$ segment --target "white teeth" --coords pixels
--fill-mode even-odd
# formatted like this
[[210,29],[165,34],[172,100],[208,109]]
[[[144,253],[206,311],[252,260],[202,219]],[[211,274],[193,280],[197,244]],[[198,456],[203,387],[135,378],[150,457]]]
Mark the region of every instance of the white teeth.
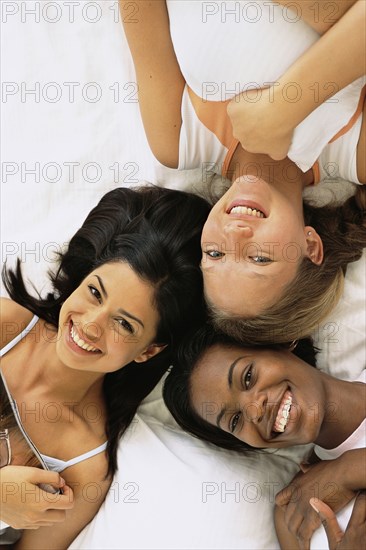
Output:
[[264,218],[264,213],[259,210],[244,206],[234,206],[230,211],[230,213],[239,214],[250,215],[254,217],[260,218]]
[[290,409],[292,404],[292,397],[291,393],[287,390],[284,395],[284,397],[280,405],[277,416],[274,423],[273,431],[278,432],[284,432],[287,425],[290,413]]
[[71,326],[70,333],[72,339],[78,346],[79,347],[87,351],[94,352],[98,352],[99,350],[88,344],[78,336],[73,326]]

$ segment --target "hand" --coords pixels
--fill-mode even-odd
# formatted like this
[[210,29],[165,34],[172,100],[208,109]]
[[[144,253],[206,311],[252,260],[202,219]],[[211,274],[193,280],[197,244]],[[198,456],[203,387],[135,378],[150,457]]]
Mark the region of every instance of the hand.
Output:
[[[7,466],[0,469],[0,519],[15,529],[37,529],[44,526],[51,526],[55,523],[65,521],[66,510],[73,508],[73,492],[65,483],[58,473],[35,468],[20,466]],[[62,490],[62,494],[53,494],[45,492],[37,486],[42,483],[50,484],[54,487]]]
[[330,550],[361,550],[366,548],[366,494],[363,490],[357,497],[353,509],[352,514],[344,534],[338,524],[337,519],[333,511],[323,502],[317,499],[311,499],[312,506],[319,511],[319,515],[327,535],[329,547]]
[[276,499],[276,504],[285,508],[284,520],[288,530],[297,538],[299,545],[302,550],[308,550],[310,547],[310,541],[313,533],[320,526],[321,522],[319,516],[311,506],[309,502],[311,498],[315,496],[328,504],[334,512],[339,511],[357,494],[344,485],[344,477],[342,474],[342,463],[341,458],[330,461],[322,461],[312,465],[307,465],[305,472],[299,472],[292,481],[290,485],[277,494]]
[[232,123],[234,137],[239,140],[243,148],[247,151],[253,153],[261,153],[269,155],[273,160],[281,160],[286,158],[291,145],[294,128],[288,126],[288,118],[284,113],[281,107],[282,103],[273,99],[272,88],[266,88],[257,90],[248,90],[233,98],[228,105],[227,111]]

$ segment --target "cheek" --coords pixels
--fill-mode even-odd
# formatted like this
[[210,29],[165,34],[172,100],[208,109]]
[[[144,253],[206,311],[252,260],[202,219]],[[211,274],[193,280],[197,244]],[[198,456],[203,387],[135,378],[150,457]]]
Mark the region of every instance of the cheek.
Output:
[[204,225],[202,230],[201,241],[202,244],[215,239],[217,235],[217,225],[220,220],[218,205],[220,203],[217,203],[210,213]]
[[[60,319],[62,315],[63,319],[73,311],[80,309],[80,305],[82,302],[82,300],[80,296],[78,296],[75,292],[69,296],[63,304],[60,311]],[[85,299],[84,302],[85,304]]]
[[134,360],[143,350],[140,350],[140,348],[136,343],[129,339],[134,338],[128,336],[124,337],[116,333],[114,334],[110,334],[109,338],[108,349],[108,355],[115,365],[119,368]]
[[259,434],[255,430],[250,428],[247,426],[245,426],[245,434],[241,434],[239,438],[241,441],[255,448],[259,448],[267,446],[268,444],[263,441]]
[[63,330],[66,322],[67,312],[67,306],[66,301],[62,306],[60,311],[59,318],[59,330]]
[[203,248],[210,240],[210,225],[211,225],[209,221],[207,221],[202,230],[201,239],[201,247]]

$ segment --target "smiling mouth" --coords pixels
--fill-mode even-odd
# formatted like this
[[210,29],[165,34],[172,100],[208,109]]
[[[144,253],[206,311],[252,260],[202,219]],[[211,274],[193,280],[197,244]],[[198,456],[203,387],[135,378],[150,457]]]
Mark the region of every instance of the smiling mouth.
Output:
[[278,410],[272,429],[272,434],[276,437],[281,433],[285,432],[289,420],[291,407],[292,406],[293,398],[292,393],[287,389],[283,397]]
[[77,333],[72,322],[71,321],[69,331],[70,337],[75,344],[80,348],[86,351],[94,353],[101,353],[101,350],[92,346],[83,340]]
[[235,206],[229,210],[229,214],[243,215],[247,215],[251,216],[255,218],[265,218],[265,217],[264,213],[260,210],[255,208],[251,208],[246,206],[240,206]]

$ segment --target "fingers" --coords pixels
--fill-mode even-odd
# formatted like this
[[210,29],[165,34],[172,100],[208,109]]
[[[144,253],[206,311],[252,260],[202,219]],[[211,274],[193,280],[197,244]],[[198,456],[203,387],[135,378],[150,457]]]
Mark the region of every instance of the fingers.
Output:
[[315,530],[321,525],[321,521],[319,515],[313,510],[309,506],[305,513],[302,513],[297,510],[295,503],[289,503],[287,507],[284,510],[285,515],[284,516],[285,522],[290,533],[297,539],[300,550],[310,550],[310,541]]
[[[50,503],[46,501],[37,509],[28,510],[26,514],[22,518],[21,523],[12,525],[16,528],[23,529],[37,529],[42,527],[55,525],[53,524],[64,522],[66,518],[66,510],[73,508],[73,495],[71,489],[66,486],[68,490],[69,494],[65,495],[55,495],[59,498],[57,501]],[[46,493],[47,497],[50,493]]]
[[27,477],[29,482],[36,485],[43,484],[49,484],[58,489],[62,488],[65,484],[65,480],[56,472],[54,472],[37,468],[28,468],[28,473]]
[[65,520],[66,516],[66,512],[64,510],[60,510],[50,509],[52,510],[47,510],[44,514],[44,516],[41,521],[42,524],[46,522],[50,524],[57,523],[61,523]]
[[321,525],[321,521],[319,515],[314,511],[309,512],[304,520],[301,524],[296,534],[297,539],[301,550],[310,550],[310,542],[313,535],[316,530]]
[[278,493],[277,494],[275,498],[275,504],[278,506],[283,506],[287,505],[290,501],[292,497],[293,491],[293,487],[294,486],[290,485],[283,489]]
[[67,499],[71,504],[71,508],[72,507],[74,499],[74,497],[73,490],[68,485],[64,485],[62,489],[62,495],[61,495],[63,503],[64,501],[65,503]]
[[322,501],[316,498],[311,498],[309,502],[312,507],[319,515],[324,528],[326,532],[330,549],[336,548],[337,544],[342,540],[344,534],[338,523],[336,516],[332,509],[326,504]]
[[62,494],[56,493],[43,492],[43,500],[46,505],[45,507],[48,511],[49,509],[60,510],[65,510],[73,508],[74,504],[74,497],[72,489],[68,486],[64,485],[62,489]]
[[347,529],[357,527],[365,523],[366,519],[366,491],[361,491],[356,498],[355,502],[350,519],[348,524]]
[[47,519],[38,521],[35,523],[24,524],[21,529],[29,529],[36,530],[42,527],[52,527],[55,523],[59,523],[63,522],[66,518],[66,516],[64,512],[63,514],[63,518],[59,520],[53,521],[55,520],[50,521],[46,520]]

